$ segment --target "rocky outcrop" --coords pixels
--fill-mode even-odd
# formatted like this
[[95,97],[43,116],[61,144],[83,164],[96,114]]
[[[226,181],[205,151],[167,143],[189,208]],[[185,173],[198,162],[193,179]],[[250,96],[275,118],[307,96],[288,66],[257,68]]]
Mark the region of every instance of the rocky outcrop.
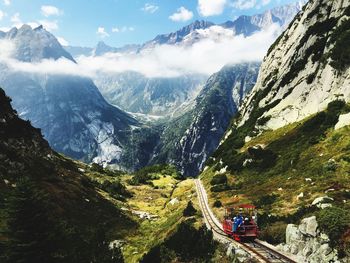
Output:
[[348,262],[347,259],[339,259],[337,251],[332,249],[329,244],[329,240],[328,236],[320,232],[318,226],[317,220],[315,216],[313,216],[308,218],[304,218],[299,225],[289,224],[286,230],[286,243],[282,244],[277,247],[280,251],[292,254],[296,256],[298,262],[312,263],[329,262],[337,262],[339,263],[344,262]]
[[167,162],[175,164],[180,168],[183,175],[188,176],[195,176],[204,168],[204,164],[207,159],[215,150],[229,125],[232,118],[237,112],[239,106],[256,82],[260,63],[243,63],[225,67],[217,73],[210,77],[206,84],[196,99],[194,108],[171,121],[166,127],[162,135],[161,143],[156,151],[158,154],[154,157],[153,162]]
[[348,45],[340,34],[347,34],[349,20],[349,1],[337,0],[332,1],[326,0],[311,0],[297,16],[289,27],[271,47],[262,64],[258,80],[251,94],[241,108],[242,117],[237,122],[238,127],[248,123],[255,128],[256,134],[266,129],[277,129],[291,123],[299,121],[317,112],[324,110],[330,102],[338,99],[350,101],[349,61],[342,61],[342,56],[337,55],[342,46]]

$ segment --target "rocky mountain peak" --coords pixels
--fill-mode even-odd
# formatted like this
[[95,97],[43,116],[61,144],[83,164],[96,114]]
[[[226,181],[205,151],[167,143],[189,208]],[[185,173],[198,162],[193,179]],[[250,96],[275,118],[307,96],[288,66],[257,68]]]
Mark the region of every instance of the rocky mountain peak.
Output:
[[74,61],[73,57],[63,48],[56,38],[56,37],[46,30],[45,30],[43,26],[40,26],[34,29],[28,25],[24,25],[17,29],[16,27],[12,28],[9,32],[7,32],[4,38],[12,41],[15,45],[15,58],[21,61],[30,62],[35,62],[39,61],[43,59],[52,59],[56,60],[60,58],[65,58],[69,60]]

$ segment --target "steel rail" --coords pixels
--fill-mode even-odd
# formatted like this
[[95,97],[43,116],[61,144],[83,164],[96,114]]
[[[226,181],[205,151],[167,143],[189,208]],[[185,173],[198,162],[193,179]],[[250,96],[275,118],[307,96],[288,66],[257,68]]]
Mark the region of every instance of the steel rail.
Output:
[[273,263],[277,262],[288,263],[297,263],[297,262],[265,245],[259,240],[255,240],[251,242],[247,243],[239,242],[236,241],[231,238],[223,231],[222,226],[217,224],[216,219],[214,219],[205,197],[203,187],[197,178],[195,182],[199,203],[204,217],[208,224],[210,229],[218,235],[220,236],[220,238],[228,242],[233,243],[238,247],[242,249],[251,255],[260,262],[266,262]]

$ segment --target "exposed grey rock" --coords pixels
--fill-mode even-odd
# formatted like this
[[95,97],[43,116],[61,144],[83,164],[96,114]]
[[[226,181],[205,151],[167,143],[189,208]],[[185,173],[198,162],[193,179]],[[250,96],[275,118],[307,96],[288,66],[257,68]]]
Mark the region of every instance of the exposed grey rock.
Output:
[[228,257],[232,259],[238,260],[238,262],[246,262],[251,256],[245,250],[241,249],[234,244],[235,243],[230,242],[226,251],[227,258]]
[[318,224],[315,216],[311,216],[313,217],[305,218],[304,218],[299,226],[299,230],[302,234],[307,235],[314,237],[316,237],[317,233]]
[[313,206],[317,206],[321,204],[328,203],[332,201],[334,201],[334,199],[327,196],[322,196],[324,197],[319,197],[315,199],[312,203]]
[[303,219],[299,226],[291,224],[288,225],[286,229],[286,243],[278,245],[277,247],[280,251],[290,253],[296,256],[297,262],[314,263],[329,262],[333,262],[342,263],[349,262],[347,258],[339,260],[337,251],[332,249],[329,244],[329,238],[326,234],[317,232],[317,224],[316,217],[313,216],[308,218]]
[[[337,0],[319,0],[317,1],[309,1],[283,34],[270,49],[262,64],[257,83],[251,93],[242,106],[241,117],[237,122],[238,127],[243,125],[257,109],[266,108],[261,117],[269,118],[264,128],[255,124],[256,133],[258,134],[266,129],[277,129],[291,123],[299,121],[313,114],[324,110],[330,102],[339,99],[350,102],[350,91],[349,66],[340,72],[332,66],[331,58],[324,61],[320,59],[313,61],[313,57],[305,52],[317,50],[316,46],[322,42],[320,58],[329,53],[334,46],[331,37],[333,29],[318,34],[310,32],[312,28],[335,21],[334,29],[339,26],[345,18],[345,10],[349,5],[349,1]],[[262,93],[266,94],[262,99],[257,95]],[[301,62],[303,66],[298,68]]]

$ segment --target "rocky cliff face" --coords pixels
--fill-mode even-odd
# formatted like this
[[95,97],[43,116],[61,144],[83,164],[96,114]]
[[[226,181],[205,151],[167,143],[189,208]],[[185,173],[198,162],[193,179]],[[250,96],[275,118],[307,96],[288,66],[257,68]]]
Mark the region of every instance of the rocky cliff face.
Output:
[[205,161],[217,147],[230,122],[231,118],[237,113],[238,108],[246,94],[251,90],[255,83],[259,68],[259,63],[251,63],[225,67],[219,72],[210,77],[203,89],[197,98],[193,109],[180,116],[168,124],[161,136],[161,143],[157,152],[159,152],[156,156],[153,161],[160,160],[176,164],[182,171],[185,176],[195,176],[203,167]]
[[336,0],[332,1],[320,0],[311,0],[270,49],[262,64],[257,83],[249,97],[242,106],[241,113],[242,117],[238,123],[240,127],[249,122],[254,123],[255,130],[252,134],[260,133],[263,129],[276,129],[290,123],[298,121],[310,115],[325,109],[328,103],[336,99],[350,100],[349,60],[345,48],[349,43],[349,5],[349,1]]
[[308,218],[304,218],[299,225],[289,224],[286,230],[286,243],[278,246],[279,250],[295,255],[299,262],[311,263],[328,262],[347,262],[346,259],[339,259],[337,251],[332,249],[329,244],[329,237],[325,234],[320,232],[317,221],[317,217],[313,216]]

